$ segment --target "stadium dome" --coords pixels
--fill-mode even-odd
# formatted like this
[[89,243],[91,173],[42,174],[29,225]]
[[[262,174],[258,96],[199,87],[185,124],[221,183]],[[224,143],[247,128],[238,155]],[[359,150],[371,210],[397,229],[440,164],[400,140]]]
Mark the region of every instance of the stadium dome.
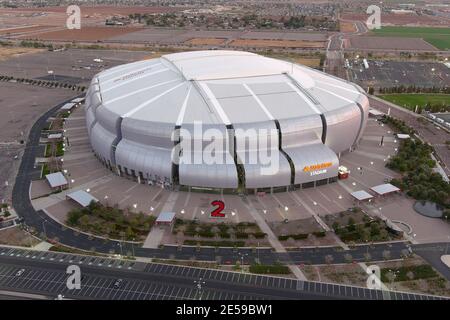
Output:
[[[158,184],[171,187],[237,190],[285,190],[289,187],[303,187],[335,181],[338,173],[340,153],[356,146],[367,122],[369,103],[363,90],[356,85],[307,67],[246,52],[213,50],[169,54],[158,58],[121,65],[101,72],[93,78],[86,96],[86,121],[92,147],[96,155],[107,167],[121,175],[131,177],[141,183]],[[199,149],[192,149],[182,146],[186,141],[205,149],[209,141],[204,134],[194,131],[200,123],[203,130],[213,130],[223,149],[215,152],[227,161],[212,163],[184,160],[195,158]],[[263,151],[270,153],[277,162],[275,170],[263,170],[268,163],[245,161]],[[257,141],[270,141],[270,143],[253,143]]]

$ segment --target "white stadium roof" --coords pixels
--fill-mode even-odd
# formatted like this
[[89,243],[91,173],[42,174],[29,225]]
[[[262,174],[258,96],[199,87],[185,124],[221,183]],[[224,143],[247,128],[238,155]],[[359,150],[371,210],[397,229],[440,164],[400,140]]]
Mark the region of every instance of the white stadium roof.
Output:
[[[237,159],[258,154],[262,147],[252,148],[239,148],[250,140],[255,141],[276,135],[274,144],[264,147],[278,157],[280,170],[272,174],[261,174],[262,163],[250,164],[244,162],[245,188],[274,187],[305,183],[337,176],[339,161],[336,154],[355,146],[363,131],[368,117],[369,102],[363,90],[356,85],[307,67],[246,52],[213,50],[169,54],[156,59],[145,60],[119,66],[103,71],[94,77],[86,95],[86,121],[92,147],[101,160],[116,167],[122,172],[153,181],[176,182],[183,186],[223,188],[238,188]],[[211,128],[224,133],[223,137],[234,136],[236,143],[236,159],[228,143],[221,154],[226,158],[225,164],[210,165],[204,164],[188,164],[182,161],[196,153],[184,148],[179,157],[181,162],[177,170],[172,169],[173,132],[177,127],[195,134],[194,126],[200,122],[204,129]],[[195,135],[188,137],[183,136],[182,141],[196,141],[205,138]],[[325,170],[308,170],[309,166],[327,165]],[[242,132],[254,130],[250,138]]]
[[[235,51],[199,51],[169,54],[157,59],[141,61],[116,67],[102,72],[98,75],[103,105],[111,112],[125,118],[180,124],[201,121],[205,123],[243,123],[304,116],[338,109],[355,101],[361,96],[361,91],[355,85],[338,80],[312,69],[280,60],[265,57],[251,53]],[[285,103],[284,108],[279,108],[280,101]],[[167,108],[168,104],[174,107]]]

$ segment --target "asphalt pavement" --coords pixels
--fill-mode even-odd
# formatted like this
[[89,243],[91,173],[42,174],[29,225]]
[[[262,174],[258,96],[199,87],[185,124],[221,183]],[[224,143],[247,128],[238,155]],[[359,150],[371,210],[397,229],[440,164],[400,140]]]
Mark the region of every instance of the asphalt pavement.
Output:
[[[0,247],[0,291],[10,291],[52,297],[62,296],[69,299],[143,300],[188,299],[217,300],[306,299],[409,300],[444,299],[436,296],[414,294],[402,292],[384,291],[359,287],[299,280],[290,278],[255,275],[245,273],[162,264],[127,261],[91,256],[74,255],[63,253],[46,252]],[[81,275],[81,289],[68,289],[67,282],[69,275],[66,271],[69,265],[76,265],[80,267]],[[120,284],[116,285],[117,279],[122,279]],[[201,282],[201,289],[196,285]]]

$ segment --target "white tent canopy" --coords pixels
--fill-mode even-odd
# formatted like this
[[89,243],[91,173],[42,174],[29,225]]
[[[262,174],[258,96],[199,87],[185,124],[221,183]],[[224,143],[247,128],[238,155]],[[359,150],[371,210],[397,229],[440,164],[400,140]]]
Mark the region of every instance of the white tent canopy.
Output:
[[398,133],[397,136],[398,139],[409,139],[410,137],[410,135],[406,134],[402,134]]
[[379,195],[383,195],[394,192],[400,191],[401,190],[397,187],[389,183],[386,184],[378,185],[371,188],[371,189]]
[[173,220],[175,216],[175,213],[173,212],[161,212],[158,216],[156,220],[156,222],[157,224],[162,223],[171,223]]
[[48,139],[61,139],[63,137],[62,133],[52,133],[54,134],[49,134],[48,137]]
[[60,110],[64,111],[69,110],[71,110],[75,105],[75,103],[67,103],[63,105]]
[[98,199],[97,199],[87,192],[83,190],[79,190],[77,191],[76,191],[67,195],[66,197],[76,202],[82,206],[83,207],[87,207],[92,201],[97,202],[98,202]]
[[51,188],[55,188],[67,185],[68,182],[67,181],[63,174],[61,172],[57,172],[55,173],[49,174],[45,176],[51,187]]
[[377,116],[381,116],[385,114],[385,113],[382,112],[378,110],[374,109],[369,109],[369,115],[377,117]]
[[363,190],[361,190],[351,193],[352,196],[358,200],[361,201],[367,200],[373,198],[373,196],[367,192]]
[[78,103],[82,102],[85,98],[83,97],[79,97],[81,98],[76,98],[70,101],[73,103]]

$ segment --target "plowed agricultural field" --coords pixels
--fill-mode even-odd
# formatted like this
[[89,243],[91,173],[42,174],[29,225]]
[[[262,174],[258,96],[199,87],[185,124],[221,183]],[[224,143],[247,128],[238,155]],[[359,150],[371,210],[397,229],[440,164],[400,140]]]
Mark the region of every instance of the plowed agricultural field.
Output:
[[83,27],[77,31],[76,29],[72,30],[67,29],[55,31],[41,33],[30,36],[25,35],[19,38],[23,39],[44,40],[67,41],[90,41],[105,40],[114,37],[129,33],[134,32],[141,30],[141,28],[127,27]]

